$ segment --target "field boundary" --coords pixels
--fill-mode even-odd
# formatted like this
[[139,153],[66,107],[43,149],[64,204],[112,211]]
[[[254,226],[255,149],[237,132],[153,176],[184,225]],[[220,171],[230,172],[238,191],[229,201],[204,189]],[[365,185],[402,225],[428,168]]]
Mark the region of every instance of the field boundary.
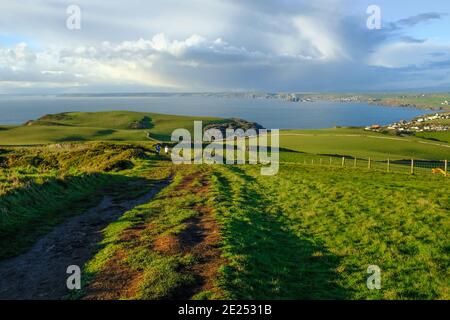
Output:
[[332,155],[314,155],[302,154],[300,158],[296,162],[288,161],[280,161],[279,164],[306,165],[326,167],[363,169],[379,171],[383,171],[389,173],[398,173],[427,175],[436,175],[446,177],[450,176],[448,160],[410,159],[381,158],[344,156]]

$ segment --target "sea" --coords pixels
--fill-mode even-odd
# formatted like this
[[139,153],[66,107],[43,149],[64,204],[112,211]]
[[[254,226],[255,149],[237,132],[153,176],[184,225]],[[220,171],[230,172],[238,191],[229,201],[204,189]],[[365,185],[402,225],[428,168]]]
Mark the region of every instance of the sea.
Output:
[[0,124],[12,125],[24,123],[29,120],[33,120],[47,114],[75,111],[92,112],[96,111],[123,110],[161,113],[179,115],[224,117],[228,118],[235,117],[258,123],[269,129],[312,129],[329,128],[339,126],[366,126],[375,124],[384,125],[403,120],[408,120],[431,111],[407,107],[396,107],[380,106],[363,103],[322,101],[304,102],[291,102],[279,99],[249,98],[202,96],[78,96],[18,96],[2,95],[0,99]]

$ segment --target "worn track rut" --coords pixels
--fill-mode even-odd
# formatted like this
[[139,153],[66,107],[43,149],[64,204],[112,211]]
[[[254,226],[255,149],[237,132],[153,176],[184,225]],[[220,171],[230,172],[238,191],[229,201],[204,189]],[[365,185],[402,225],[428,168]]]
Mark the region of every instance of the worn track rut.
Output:
[[81,268],[95,253],[97,243],[101,241],[103,236],[101,231],[110,223],[132,208],[150,201],[159,191],[169,184],[170,178],[156,182],[151,190],[141,197],[131,200],[125,200],[116,202],[112,196],[105,196],[100,204],[84,213],[75,217],[56,227],[49,233],[40,239],[28,252],[13,258],[0,262],[0,299],[4,300],[31,299],[61,299],[70,293],[66,286],[66,280],[69,275],[65,273],[69,265],[77,265]]

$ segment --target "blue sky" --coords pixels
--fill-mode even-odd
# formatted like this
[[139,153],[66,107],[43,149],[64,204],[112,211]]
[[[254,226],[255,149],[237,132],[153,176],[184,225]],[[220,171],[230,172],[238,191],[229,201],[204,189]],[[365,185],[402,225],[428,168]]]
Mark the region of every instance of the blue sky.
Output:
[[[421,1],[387,0],[366,1],[334,0],[297,1],[291,0],[181,0],[147,1],[136,0],[120,1],[81,0],[75,1],[53,0],[0,1],[0,93],[128,92],[133,91],[290,91],[294,92],[442,90],[448,92],[450,77],[450,2],[433,0]],[[381,9],[382,26],[381,30],[369,30],[366,25],[368,15],[365,11],[369,5],[376,5]],[[81,10],[81,30],[69,30],[66,26],[68,5],[78,5]]]
[[445,17],[446,14],[450,14],[450,2],[443,0],[410,1],[400,0],[363,1],[359,0],[356,6],[359,11],[371,4],[375,4],[382,8],[382,16],[384,21],[391,22],[431,12],[443,14],[445,18],[438,20],[434,20],[433,23],[428,23],[420,24],[409,29],[407,33],[418,38],[433,38],[450,41],[450,21],[450,17]]

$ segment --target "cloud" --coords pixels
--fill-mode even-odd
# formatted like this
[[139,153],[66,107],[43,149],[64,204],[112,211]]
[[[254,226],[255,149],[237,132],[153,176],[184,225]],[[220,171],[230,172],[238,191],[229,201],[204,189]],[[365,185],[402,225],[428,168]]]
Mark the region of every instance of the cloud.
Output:
[[401,36],[400,39],[401,41],[411,43],[423,43],[427,40],[425,39],[419,39],[414,37],[408,36]]
[[387,68],[422,67],[427,67],[434,63],[438,63],[445,60],[450,59],[450,44],[445,45],[429,40],[421,42],[397,42],[380,46],[372,55],[369,59],[369,64],[375,66]]
[[341,58],[349,59],[347,54],[342,46],[343,43],[339,42],[336,38],[333,31],[316,19],[308,16],[297,16],[293,19],[293,23],[301,37],[307,41],[312,48],[322,59],[330,60],[343,59]]
[[5,48],[0,47],[0,65],[7,66],[13,70],[21,69],[25,68],[31,64],[33,64],[36,59],[36,55],[30,52],[27,48],[27,43],[20,43],[11,48]]
[[305,61],[312,58],[295,54],[291,55],[285,54],[280,55],[249,50],[244,47],[237,47],[227,43],[220,38],[210,40],[195,34],[183,40],[170,40],[165,34],[160,33],[147,40],[143,39],[122,42],[115,44],[104,42],[96,46],[77,46],[73,48],[64,48],[58,51],[41,51],[36,53],[29,49],[24,42],[12,48],[4,48],[0,50],[0,62],[9,67],[0,69],[3,81],[19,81],[25,78],[25,74],[32,75],[34,81],[47,81],[54,78],[55,82],[71,80],[81,84],[85,82],[106,81],[122,83],[132,82],[151,86],[165,86],[169,88],[184,88],[183,84],[176,75],[169,78],[164,76],[163,69],[171,69],[172,65],[178,68],[183,67],[192,69],[219,68],[246,66],[264,66],[273,67]]
[[415,26],[420,23],[426,22],[432,20],[438,20],[442,19],[445,14],[434,12],[427,12],[429,13],[424,13],[409,17],[404,19],[398,20],[398,21],[394,23],[397,27],[410,27]]
[[[353,3],[347,0],[319,0],[314,2],[287,0],[274,1],[204,0],[129,1],[106,6],[101,0],[78,0],[82,15],[81,31],[70,31],[65,27],[66,7],[72,2],[64,0],[23,0],[0,3],[0,10],[7,13],[0,21],[0,75],[0,89],[11,90],[21,87],[75,90],[128,90],[132,88],[143,91],[159,90],[204,91],[227,90],[306,91],[360,90],[393,86],[404,87],[421,81],[418,72],[423,79],[442,79],[448,76],[447,55],[437,55],[450,49],[447,43],[428,40],[425,35],[410,33],[408,28],[426,21],[442,19],[443,13],[425,13],[396,21],[389,27],[374,31],[366,28],[367,13],[362,9],[359,15],[352,15],[348,9]],[[12,44],[11,39],[17,39],[16,44]],[[441,70],[433,67],[440,64]]]

